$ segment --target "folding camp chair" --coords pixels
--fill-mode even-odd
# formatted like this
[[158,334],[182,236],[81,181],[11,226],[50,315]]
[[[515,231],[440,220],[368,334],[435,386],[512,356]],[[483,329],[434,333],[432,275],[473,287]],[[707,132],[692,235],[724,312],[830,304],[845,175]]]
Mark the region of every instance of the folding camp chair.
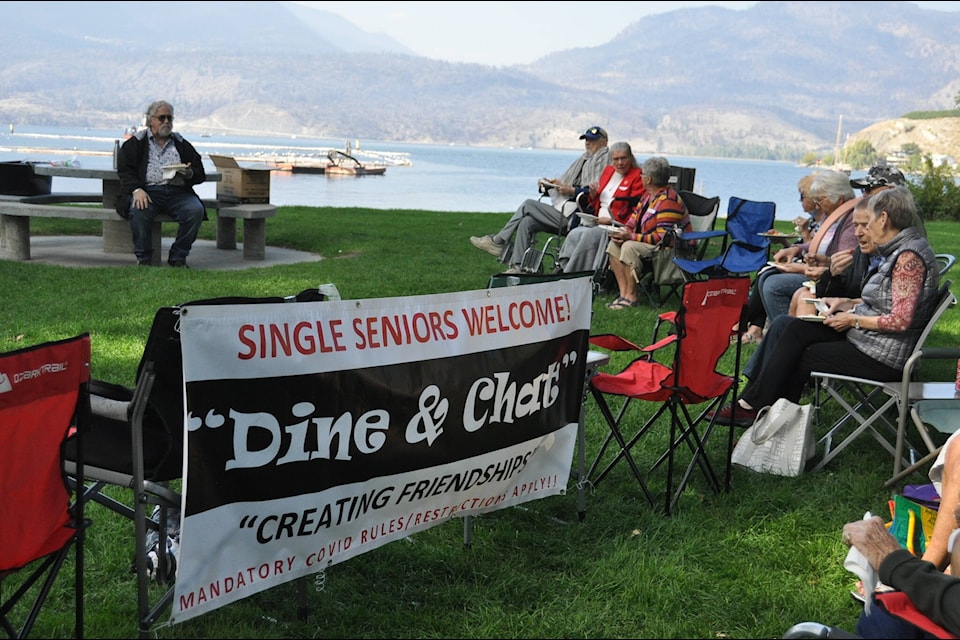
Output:
[[[522,273],[542,273],[555,271],[558,264],[559,254],[564,239],[570,231],[580,223],[580,217],[574,214],[578,209],[578,203],[571,198],[562,203],[561,222],[557,229],[550,234],[539,249],[534,246],[528,247],[521,258],[520,269]],[[499,258],[501,262],[508,263],[512,252],[512,242],[506,242]],[[541,183],[539,200],[546,204],[550,197],[546,186]]]
[[[923,387],[914,381],[904,386],[902,381],[886,382],[826,372],[811,372],[811,381],[815,383],[814,410],[820,423],[822,417],[824,398],[836,400],[843,410],[841,415],[817,442],[824,447],[824,455],[811,472],[819,471],[864,432],[868,433],[894,457],[894,477],[905,467],[910,467],[914,462],[903,457],[904,445],[910,452],[910,458],[914,457],[917,450],[905,440],[903,421],[892,417],[894,413],[899,417],[912,401],[920,398]],[[941,286],[937,301],[931,315],[921,332],[910,358],[923,349],[924,343],[944,311],[956,305],[956,299],[949,290],[951,282],[947,280]],[[852,420],[856,425],[838,445],[834,446],[833,441]],[[929,451],[935,448],[921,425],[918,429]],[[911,377],[916,375],[918,369],[912,365],[906,372]],[[879,430],[877,426],[885,428],[886,435]],[[890,443],[890,438],[896,438],[896,445]]]
[[[568,219],[564,219],[559,227],[545,241],[540,250],[533,246],[527,248],[521,261],[520,268],[523,273],[548,273],[556,270],[558,263],[560,250],[564,239],[569,233],[574,228],[579,224],[581,218],[572,214]],[[513,245],[509,242],[504,244]]]
[[73,500],[63,472],[62,445],[71,434],[77,443],[76,473],[83,478],[83,444],[89,425],[90,338],[87,333],[75,337],[0,354],[0,497],[0,586],[11,585],[12,591],[0,599],[0,627],[11,637],[26,637],[32,629],[71,548],[75,551],[74,577],[75,637],[83,637],[83,570],[85,529],[90,523],[84,516],[84,501],[80,495]]
[[686,206],[691,222],[692,231],[682,235],[685,240],[695,240],[697,244],[694,252],[696,260],[702,260],[706,254],[710,239],[725,236],[727,232],[715,230],[720,201],[720,196],[708,197],[690,191],[680,191],[679,195]]
[[[184,421],[183,408],[183,375],[178,324],[181,307],[200,304],[252,304],[322,300],[326,297],[313,288],[291,297],[227,297],[189,302],[175,307],[164,307],[157,310],[138,369],[134,389],[98,380],[91,380],[92,428],[85,445],[86,462],[84,495],[134,522],[134,565],[137,579],[138,627],[140,637],[147,637],[151,627],[172,602],[176,568],[176,548],[169,534],[179,531],[181,496],[169,483],[182,478]],[[132,490],[132,507],[103,490],[111,485]],[[72,477],[77,468],[73,463],[76,453],[72,439],[66,451],[66,470]],[[152,603],[150,587],[153,581],[167,584],[167,589]]]
[[[907,402],[900,401],[897,428],[894,474],[883,486],[890,488],[902,479],[932,463],[938,456],[944,444],[934,444],[927,428],[927,424],[943,435],[949,435],[960,430],[960,400],[957,396],[956,380],[941,382],[917,382],[915,369],[922,359],[943,359],[955,361],[960,359],[960,347],[932,347],[915,351],[906,362],[900,388],[909,388]],[[896,463],[901,460],[906,436],[908,415],[929,452],[902,470]]]
[[721,252],[719,256],[696,259],[684,259],[676,256],[674,260],[688,278],[693,279],[707,277],[724,277],[734,275],[746,275],[755,272],[767,262],[769,255],[770,239],[760,235],[773,227],[776,211],[776,203],[752,201],[730,196]]
[[[714,493],[729,487],[733,432],[731,428],[727,444],[725,480],[721,482],[710,463],[705,447],[715,422],[706,417],[710,411],[720,406],[730,397],[735,401],[740,362],[740,345],[736,343],[733,375],[718,372],[719,361],[731,346],[729,327],[739,322],[745,310],[750,284],[749,278],[733,277],[688,282],[683,285],[681,306],[674,318],[674,332],[648,346],[641,347],[619,336],[609,335],[592,336],[590,341],[593,346],[611,351],[636,351],[641,354],[617,374],[599,372],[590,379],[589,387],[610,430],[587,474],[588,480],[596,487],[621,460],[625,459],[652,507],[656,503],[647,481],[649,474],[666,461],[665,511],[668,515],[672,512],[695,467],[699,467]],[[670,414],[668,448],[648,469],[647,473],[642,472],[632,452],[637,442],[655,426],[665,412]],[[661,403],[653,415],[627,440],[623,429],[628,405],[635,400]],[[685,445],[691,454],[688,464],[675,487],[673,483],[675,455]],[[623,397],[623,401],[615,417],[608,403],[607,396]],[[673,352],[668,364],[657,361],[654,356],[672,345]],[[614,448],[613,456],[597,474],[597,470],[608,457],[607,448]],[[698,405],[692,414],[687,405]]]

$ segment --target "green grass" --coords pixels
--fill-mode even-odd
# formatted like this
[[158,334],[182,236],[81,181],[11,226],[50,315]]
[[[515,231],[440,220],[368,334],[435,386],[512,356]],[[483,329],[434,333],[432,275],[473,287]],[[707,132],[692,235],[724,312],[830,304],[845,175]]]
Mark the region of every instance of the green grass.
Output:
[[[852,629],[858,612],[849,594],[856,577],[841,566],[847,550],[840,541],[841,526],[868,510],[884,514],[890,492],[882,486],[893,470],[890,458],[871,438],[861,437],[820,473],[787,479],[735,470],[731,492],[715,496],[696,475],[670,519],[648,507],[626,466],[620,466],[587,497],[585,521],[578,522],[576,491],[474,518],[473,546],[464,548],[462,521],[451,521],[334,566],[310,580],[308,620],[298,621],[294,583],[286,584],[177,625],[154,627],[153,635],[164,638],[248,637],[269,638],[356,637],[379,638],[622,637],[775,638],[796,622],[813,620]],[[327,282],[336,283],[345,299],[402,296],[485,288],[498,263],[469,244],[468,236],[494,232],[507,214],[283,207],[268,229],[268,244],[316,252],[327,258],[318,262],[234,271],[67,267],[0,261],[0,352],[89,331],[93,340],[93,376],[131,386],[155,308],[195,299],[229,295],[286,295]],[[86,559],[86,636],[135,637],[136,593],[130,566],[133,550],[132,524],[93,504]],[[646,307],[616,312],[605,309],[613,295],[603,293],[594,301],[592,331],[620,333],[644,344],[650,339],[657,310]],[[35,627],[36,637],[69,637],[72,599],[65,573]],[[960,225],[930,221],[927,231],[937,252],[960,254]],[[954,309],[943,317],[929,344],[960,345],[960,318]],[[35,220],[34,233],[96,233],[99,225],[57,220]],[[588,462],[608,431],[592,400],[587,403]],[[649,464],[665,445],[662,433],[652,433],[635,449],[638,459]],[[926,379],[953,379],[953,364],[931,361],[922,373]],[[652,412],[653,405],[633,403],[627,420],[636,423]],[[722,453],[721,437],[710,443],[716,461]],[[655,489],[662,487],[662,473],[649,477]],[[214,224],[205,225],[202,237],[213,239]],[[905,482],[922,484],[927,478],[919,473]],[[626,363],[615,358],[611,370]]]

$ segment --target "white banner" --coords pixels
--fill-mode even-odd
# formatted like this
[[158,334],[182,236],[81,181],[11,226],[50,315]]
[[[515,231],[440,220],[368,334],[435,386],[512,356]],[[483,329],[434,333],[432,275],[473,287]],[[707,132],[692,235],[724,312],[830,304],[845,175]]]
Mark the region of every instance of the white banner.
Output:
[[565,492],[575,445],[586,367],[592,296],[590,277],[450,294],[368,300],[182,307],[180,322],[186,405],[183,516],[172,621],[180,622],[271,587],[301,577],[453,518],[490,511]]

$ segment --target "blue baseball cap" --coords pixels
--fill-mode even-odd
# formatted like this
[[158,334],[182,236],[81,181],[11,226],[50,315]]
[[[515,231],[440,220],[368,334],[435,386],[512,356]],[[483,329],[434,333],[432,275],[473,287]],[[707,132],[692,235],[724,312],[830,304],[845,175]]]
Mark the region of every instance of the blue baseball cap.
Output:
[[608,138],[606,131],[601,127],[597,126],[593,126],[588,129],[578,138],[582,140],[586,139],[591,141],[596,140],[603,138]]

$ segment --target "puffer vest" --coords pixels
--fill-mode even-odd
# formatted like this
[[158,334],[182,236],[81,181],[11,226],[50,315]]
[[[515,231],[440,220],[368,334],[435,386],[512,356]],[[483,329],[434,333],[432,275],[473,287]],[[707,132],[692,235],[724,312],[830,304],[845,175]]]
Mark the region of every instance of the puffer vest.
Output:
[[898,258],[903,252],[913,252],[923,259],[926,270],[922,289],[911,324],[905,331],[894,333],[852,328],[848,330],[847,340],[862,352],[877,361],[895,369],[902,369],[915,347],[924,328],[931,317],[937,300],[939,285],[939,270],[933,250],[925,238],[921,237],[915,228],[907,227],[889,242],[878,246],[878,253],[883,257],[883,261],[875,272],[868,279],[863,288],[861,296],[863,301],[854,308],[853,313],[866,316],[880,316],[890,314],[892,310],[892,274]]

